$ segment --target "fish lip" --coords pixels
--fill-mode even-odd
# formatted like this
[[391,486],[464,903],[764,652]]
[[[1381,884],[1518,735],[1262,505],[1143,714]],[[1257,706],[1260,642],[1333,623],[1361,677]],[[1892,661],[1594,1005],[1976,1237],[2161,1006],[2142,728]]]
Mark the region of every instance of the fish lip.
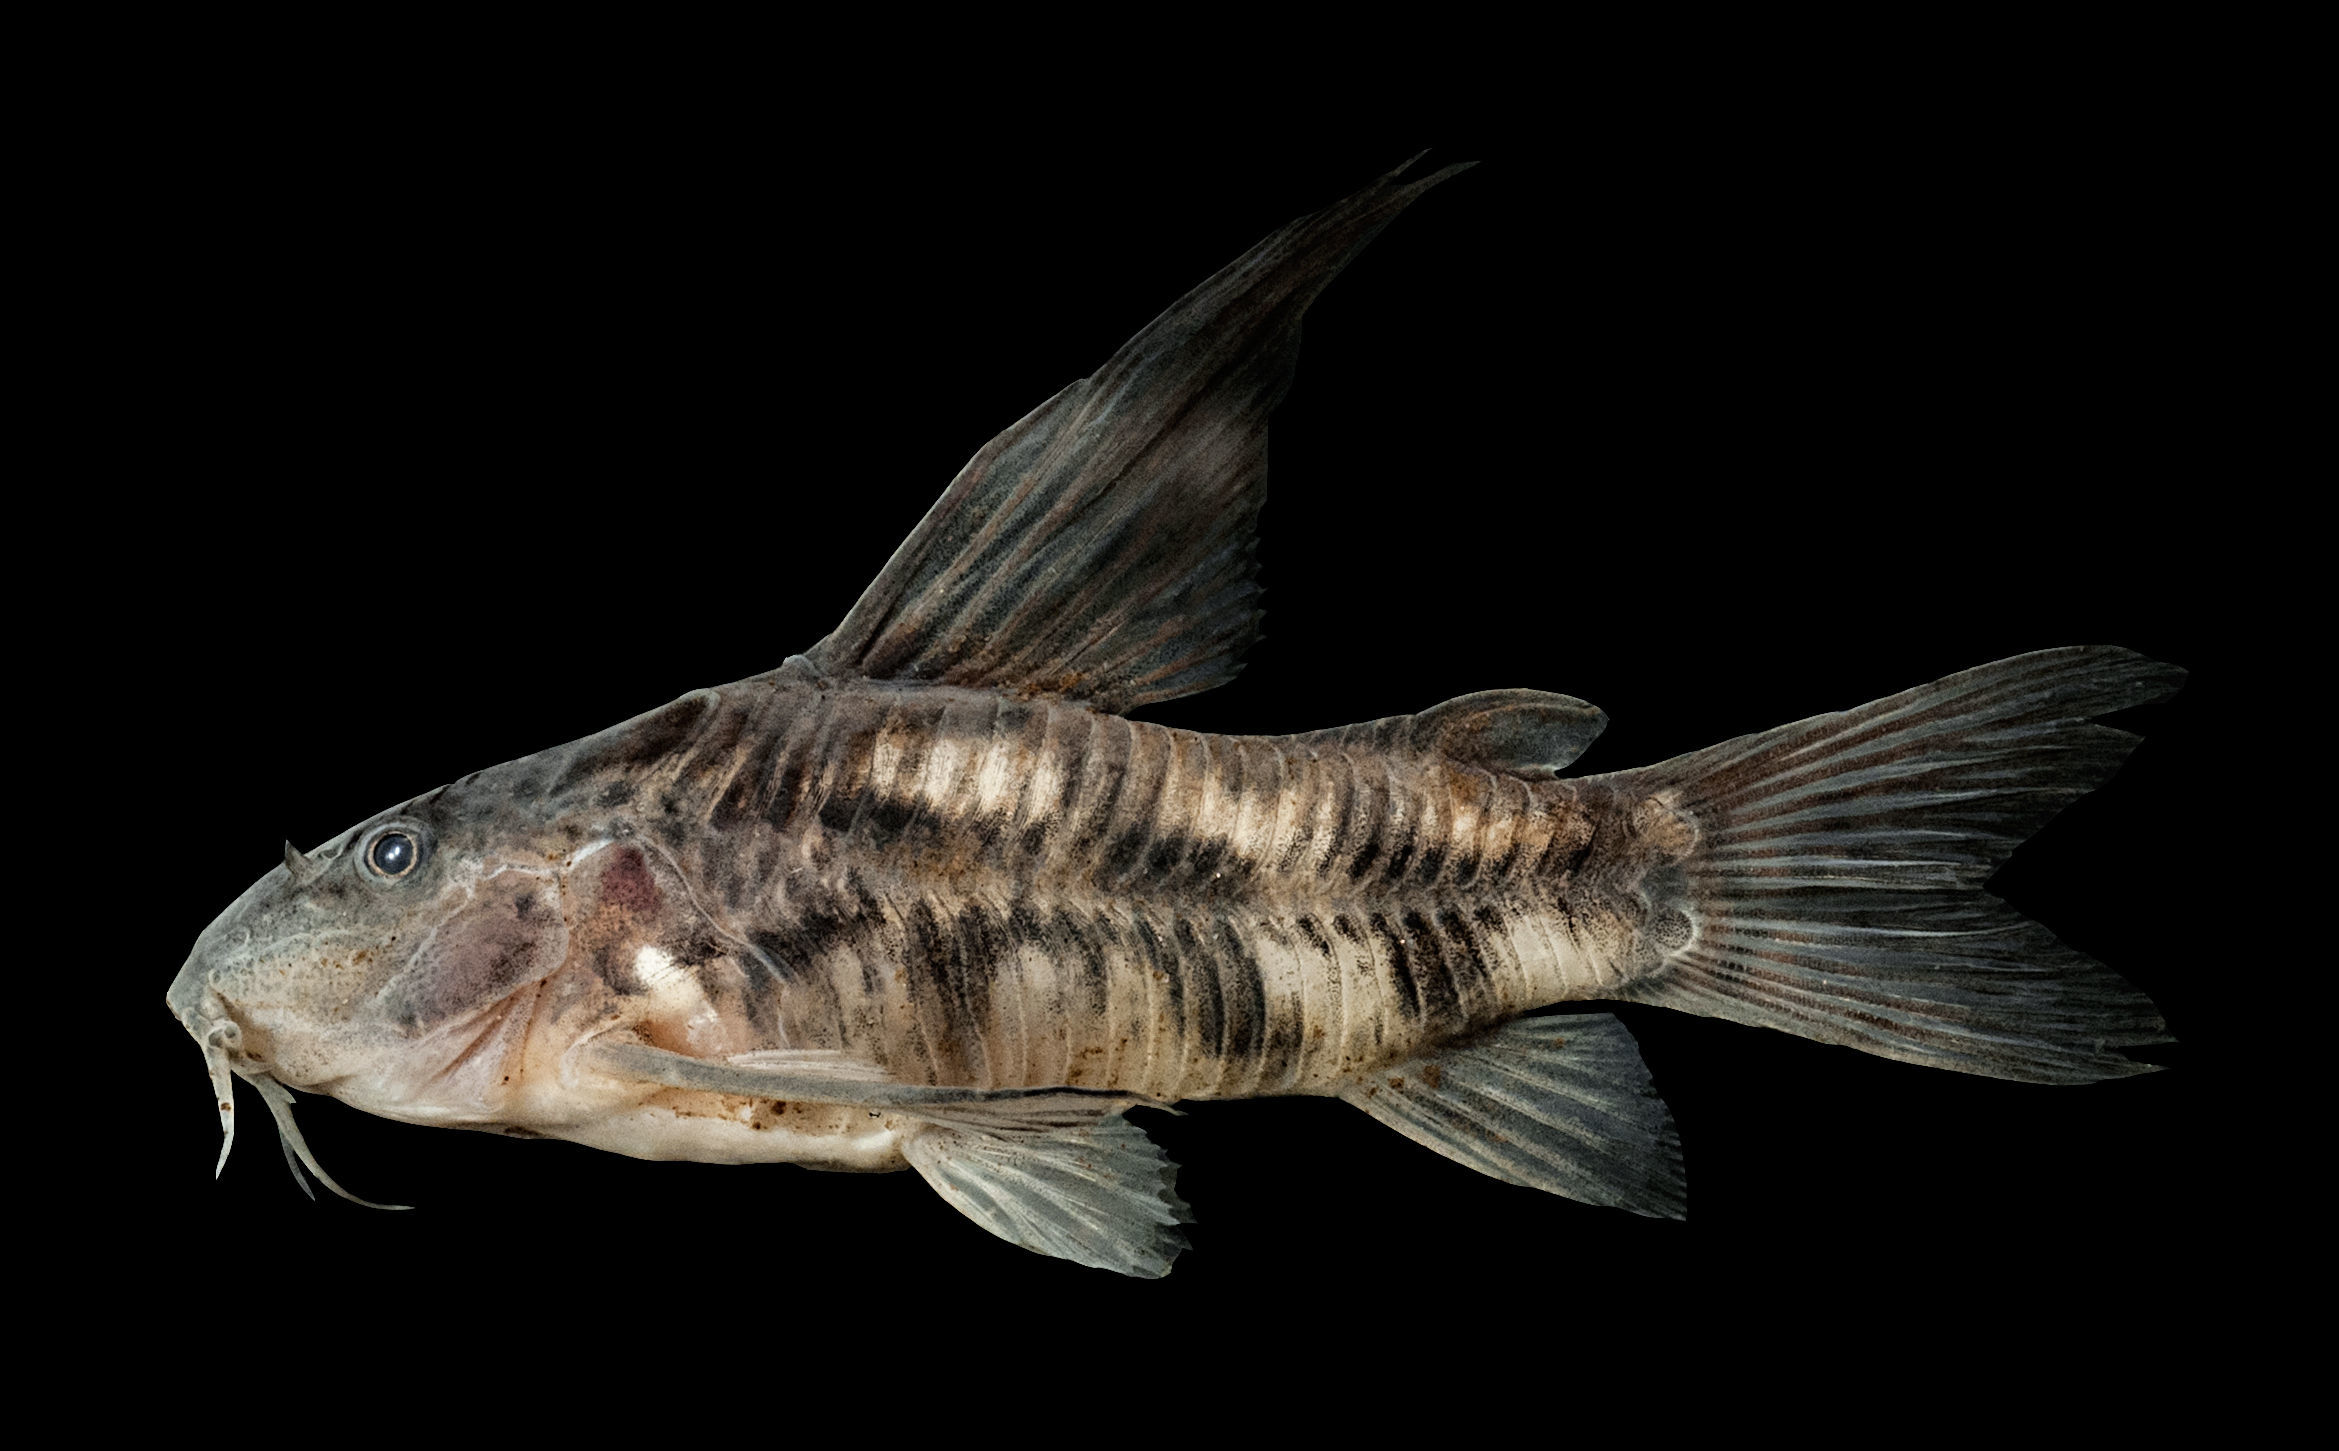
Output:
[[166,992],[166,1003],[175,1018],[190,1031],[200,1037],[205,1028],[233,1016],[226,999],[215,989],[211,973],[199,948],[187,961]]
[[266,1034],[259,1034],[239,1016],[231,1002],[218,992],[198,954],[187,963],[166,994],[166,1005],[207,1056],[215,1051],[223,1052],[228,1068],[238,1077],[247,1079],[270,1074],[269,1064],[250,1048],[256,1036],[264,1044]]

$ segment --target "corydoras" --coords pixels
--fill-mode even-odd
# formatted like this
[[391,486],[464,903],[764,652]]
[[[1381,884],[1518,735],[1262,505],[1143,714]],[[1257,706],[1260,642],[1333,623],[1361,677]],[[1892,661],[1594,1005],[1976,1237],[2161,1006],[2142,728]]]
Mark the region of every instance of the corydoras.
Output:
[[1346,261],[1433,179],[1376,185],[1268,240],[979,454],[834,634],[775,668],[414,798],[278,866],[206,930],[169,996],[231,1108],[231,1074],[259,1086],[297,1152],[284,1086],[326,1093],[385,1117],[573,1139],[639,1156],[914,1169],[985,1228],[1033,1249],[1141,1275],[1165,1273],[1180,1244],[1168,1162],[1125,1114],[1135,1106],[1280,1093],[1338,1097],[1474,1169],[1593,1202],[1662,1215],[1682,1206],[1678,1142],[1630,1037],[1611,1015],[1532,1016],[1562,1002],[1641,1001],[1772,1027],[1917,1063],[2048,1083],[2127,1075],[2161,1026],[2149,1003],[1979,890],[2013,845],[2114,767],[2132,740],[2085,719],[2165,695],[2177,673],[2114,648],[2038,652],[1862,707],[1601,777],[1562,776],[1605,722],[1586,702],[1529,689],[1484,692],[1366,725],[1277,736],[1207,736],[1134,723],[1127,712],[1228,680],[1258,628],[1251,537],[1264,496],[1264,426],[1296,356],[1298,315]]

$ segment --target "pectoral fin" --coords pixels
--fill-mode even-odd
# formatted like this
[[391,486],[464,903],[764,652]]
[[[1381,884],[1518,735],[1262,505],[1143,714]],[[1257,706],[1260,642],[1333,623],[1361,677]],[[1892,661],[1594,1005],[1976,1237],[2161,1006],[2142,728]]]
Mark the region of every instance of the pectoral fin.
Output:
[[1192,1219],[1188,1207],[1174,1192],[1175,1165],[1141,1129],[1117,1113],[1084,1126],[1042,1134],[1002,1136],[946,1125],[927,1128],[905,1142],[904,1155],[942,1197],[992,1234],[1028,1250],[1135,1277],[1160,1278],[1188,1243],[1177,1226]]
[[1477,1039],[1360,1077],[1341,1090],[1340,1097],[1425,1147],[1496,1178],[1587,1202],[1657,1217],[1682,1218],[1685,1191],[1678,1135],[1630,1033],[1608,1013],[1519,1019]]
[[1086,1126],[1134,1105],[1165,1107],[1138,1094],[1064,1087],[993,1089],[906,1084],[892,1081],[880,1066],[842,1053],[819,1050],[781,1050],[738,1055],[724,1059],[702,1059],[636,1042],[602,1041],[585,1050],[590,1067],[615,1077],[682,1089],[782,1101],[851,1104],[990,1135],[1039,1134]]

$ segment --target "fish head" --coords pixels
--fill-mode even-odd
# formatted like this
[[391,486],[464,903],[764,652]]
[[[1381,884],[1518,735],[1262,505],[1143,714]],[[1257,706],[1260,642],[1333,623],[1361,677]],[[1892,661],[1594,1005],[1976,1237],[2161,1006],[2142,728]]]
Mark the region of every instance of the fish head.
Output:
[[410,1122],[477,1125],[495,1122],[513,1088],[538,986],[561,966],[570,948],[562,895],[569,848],[514,817],[501,783],[474,779],[384,812],[311,853],[293,849],[204,929],[167,995],[169,1008],[204,1051],[232,1146],[232,1075],[259,1087],[300,1159],[315,1166],[290,1130],[288,1086],[329,1094],[367,1111]]

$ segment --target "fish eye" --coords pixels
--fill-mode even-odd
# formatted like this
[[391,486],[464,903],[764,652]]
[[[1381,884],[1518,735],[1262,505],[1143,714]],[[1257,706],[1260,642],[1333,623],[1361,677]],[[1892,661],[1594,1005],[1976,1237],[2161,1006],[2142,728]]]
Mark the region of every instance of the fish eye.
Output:
[[375,836],[367,846],[364,859],[368,867],[378,876],[391,879],[403,878],[414,869],[421,856],[420,844],[412,833],[393,827]]

